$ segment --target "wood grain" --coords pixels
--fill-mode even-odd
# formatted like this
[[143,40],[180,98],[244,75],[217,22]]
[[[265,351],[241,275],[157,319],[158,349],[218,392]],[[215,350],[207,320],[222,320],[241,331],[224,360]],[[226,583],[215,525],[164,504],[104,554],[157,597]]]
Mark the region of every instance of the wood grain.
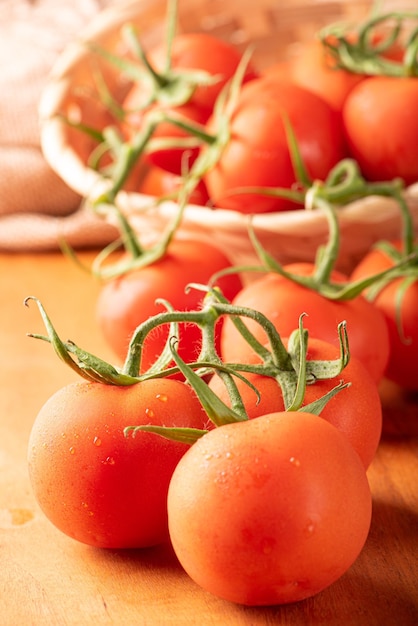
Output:
[[201,590],[183,573],[169,545],[140,551],[96,550],[75,542],[55,529],[39,510],[31,492],[26,465],[26,447],[31,426],[39,408],[55,390],[74,379],[75,374],[59,362],[48,345],[27,337],[26,332],[44,332],[36,306],[23,307],[23,298],[33,294],[41,299],[62,337],[72,339],[85,348],[107,359],[112,358],[99,333],[94,320],[95,300],[99,285],[70,261],[55,253],[38,255],[0,255],[0,574],[0,622],[2,626],[98,626],[110,624],[127,625],[200,625],[367,626],[417,626],[418,619],[418,399],[401,392],[396,386],[385,383],[381,389],[384,412],[384,432],[378,453],[369,471],[374,503],[373,520],[369,538],[360,557],[350,570],[331,587],[315,597],[294,605],[253,609],[229,604]]

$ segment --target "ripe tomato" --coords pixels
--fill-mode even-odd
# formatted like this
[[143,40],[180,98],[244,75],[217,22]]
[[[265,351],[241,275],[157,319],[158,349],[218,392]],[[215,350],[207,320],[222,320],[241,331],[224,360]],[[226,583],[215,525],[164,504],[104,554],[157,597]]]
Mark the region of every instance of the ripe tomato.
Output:
[[[366,469],[369,466],[375,455],[380,439],[382,427],[382,408],[377,386],[364,366],[357,358],[351,357],[349,362],[337,379],[318,380],[313,384],[307,384],[303,406],[321,398],[342,380],[346,383],[351,383],[351,386],[343,390],[331,399],[321,412],[321,416],[345,434],[353,447],[359,455]],[[245,372],[245,376],[256,388],[260,394],[259,401],[253,389],[240,380],[235,381],[250,419],[285,409],[281,388],[273,378]],[[327,342],[311,337],[308,342],[307,360],[329,360],[338,358],[339,349]],[[230,402],[226,387],[218,376],[213,376],[209,384],[212,390],[229,406]],[[259,360],[255,352],[248,346],[247,363],[257,363]],[[284,340],[286,346],[288,341]]]
[[[193,92],[188,102],[206,111],[208,116],[211,112],[218,96],[227,83],[234,75],[241,60],[241,54],[238,48],[228,42],[208,33],[181,33],[174,38],[171,51],[171,67],[174,72],[184,70],[195,70],[206,72],[217,79],[212,85],[199,85]],[[165,41],[150,51],[149,60],[152,66],[159,71],[163,71],[166,65],[167,50]],[[257,76],[257,71],[250,65],[245,73],[244,82],[251,80]]]
[[[330,52],[320,40],[315,39],[299,46],[297,55],[289,61],[288,74],[292,80],[303,87],[309,89],[323,98],[337,111],[341,111],[346,98],[353,88],[356,85],[367,77],[365,73],[356,73],[343,69],[337,68],[336,61]],[[404,50],[397,42],[383,52],[381,56],[394,61],[402,61]],[[377,32],[373,34],[372,40],[375,45],[382,43],[382,34]],[[355,38],[354,33],[347,38],[353,42]]]
[[[418,390],[418,376],[416,366],[418,362],[418,278],[408,287],[403,295],[402,300],[399,319],[401,328],[398,327],[398,315],[397,311],[399,290],[404,279],[396,278],[389,282],[378,294],[373,300],[373,304],[382,312],[388,325],[390,342],[390,355],[388,365],[385,371],[385,376],[406,389]],[[394,265],[394,261],[381,250],[376,248],[367,253],[354,270],[351,277],[355,280],[360,279],[388,269]]]
[[290,77],[296,83],[316,93],[327,101],[336,111],[341,111],[344,102],[348,94],[355,85],[364,79],[363,75],[354,73],[340,69],[336,69],[334,61],[330,55],[326,53],[323,45],[320,41],[316,40],[304,45],[300,51],[290,63]]
[[[148,168],[142,179],[138,183],[136,191],[159,198],[166,197],[176,196],[179,192],[183,183],[183,178],[156,166]],[[190,195],[189,200],[190,204],[195,204],[203,206],[209,202],[209,197],[203,181],[199,181],[199,183]]]
[[[185,289],[190,282],[206,284],[213,274],[230,265],[227,257],[216,247],[204,242],[181,239],[171,241],[165,256],[157,262],[143,268],[131,271],[104,284],[99,295],[97,305],[97,319],[104,336],[120,360],[125,360],[130,339],[137,326],[152,316],[165,310],[164,305],[154,303],[157,298],[167,299],[176,310],[189,310],[197,308],[205,294],[195,289],[186,294]],[[160,354],[168,338],[169,326],[163,325],[153,330],[146,338],[142,356],[142,371],[147,370]],[[198,326],[180,324],[180,334],[179,353],[186,362],[194,360],[198,354],[201,335]],[[238,275],[230,275],[219,279],[219,285],[228,298],[236,295],[242,285]]]
[[[322,98],[303,88],[288,81],[264,78],[254,80],[243,86],[230,120],[229,137],[214,167],[209,170],[204,178],[210,196],[216,206],[247,213],[257,213],[301,207],[286,200],[261,194],[247,193],[234,193],[235,189],[245,187],[283,187],[288,189],[295,185],[296,178],[290,155],[283,117],[288,116],[296,136],[301,156],[312,179],[324,179],[332,167],[346,155],[346,151],[340,120],[337,114]],[[208,133],[216,135],[218,122],[215,116],[208,121]]]
[[55,526],[74,539],[93,546],[109,548],[135,548],[155,545],[167,539],[167,520],[166,499],[169,481],[176,464],[188,448],[186,444],[170,441],[146,432],[125,438],[124,428],[131,425],[149,424],[205,427],[207,419],[196,396],[190,387],[177,380],[147,380],[129,387],[82,382],[70,384],[53,395],[41,409],[34,423],[29,439],[28,456],[30,477],[36,499],[44,513]]
[[[258,310],[271,320],[282,337],[288,337],[298,326],[300,315],[305,313],[304,326],[312,336],[338,346],[337,326],[340,322],[346,321],[351,354],[356,357],[363,363],[376,383],[382,378],[389,358],[389,337],[387,325],[382,313],[362,295],[347,301],[334,301],[275,273],[269,273],[245,286],[232,302],[236,305],[245,306]],[[242,362],[242,357],[247,354],[247,343],[235,328],[231,319],[225,318],[221,335],[221,350],[224,360],[231,362]],[[287,271],[303,275],[311,275],[313,266],[308,263],[297,263],[284,266]],[[245,324],[263,344],[267,339],[262,327],[251,320],[245,320]],[[332,276],[333,280],[345,280],[342,274],[334,272]]]
[[346,100],[342,113],[344,126],[349,150],[358,163],[365,177],[371,181],[390,180],[396,177],[402,178],[407,185],[418,181],[418,161],[417,157],[418,134],[418,81],[414,78],[400,78],[376,76],[363,81],[352,90]]
[[362,549],[368,534],[371,518],[371,496],[365,470],[358,456],[343,434],[325,420],[308,413],[274,413],[257,419],[231,424],[212,430],[196,442],[181,459],[172,476],[168,494],[168,512],[170,537],[179,561],[192,579],[206,590],[229,601],[249,605],[269,605],[295,602],[314,595],[331,584],[347,571]]

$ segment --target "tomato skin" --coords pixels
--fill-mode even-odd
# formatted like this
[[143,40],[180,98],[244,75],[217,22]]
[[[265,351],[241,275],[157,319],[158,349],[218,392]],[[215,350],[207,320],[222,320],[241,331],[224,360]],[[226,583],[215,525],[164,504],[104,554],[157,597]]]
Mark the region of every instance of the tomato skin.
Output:
[[[345,434],[367,470],[374,457],[380,440],[382,429],[382,406],[377,386],[364,366],[356,357],[351,356],[348,364],[337,378],[325,380],[318,380],[313,384],[307,384],[303,406],[321,398],[340,382],[350,383],[349,387],[341,391],[328,402],[321,412],[321,417]],[[250,420],[266,414],[285,410],[281,388],[273,378],[246,372],[245,376],[256,388],[260,394],[259,400],[252,388],[237,378],[236,383]],[[307,360],[327,360],[338,359],[340,351],[337,347],[319,339],[309,337]],[[210,388],[229,406],[230,401],[226,388],[219,377],[214,376],[209,383]],[[249,346],[245,363],[258,363],[259,359],[254,351]],[[287,339],[282,340],[287,347]]]
[[[408,287],[402,299],[401,314],[401,322],[403,337],[400,333],[397,324],[397,294],[403,279],[399,278],[392,280],[377,296],[373,301],[374,305],[381,311],[386,320],[388,326],[390,343],[390,354],[388,364],[385,373],[385,377],[393,381],[406,390],[418,391],[418,375],[416,369],[416,365],[418,361],[418,279]],[[390,268],[395,264],[381,249],[371,249],[353,271],[352,276],[354,280],[361,279]]]
[[[172,241],[164,257],[151,265],[132,271],[104,284],[98,298],[96,311],[98,322],[105,338],[120,360],[125,360],[130,339],[136,327],[150,317],[166,310],[162,304],[157,305],[155,301],[159,298],[167,299],[176,310],[190,310],[198,307],[204,296],[203,292],[193,289],[189,293],[185,293],[186,286],[191,282],[206,284],[214,273],[228,266],[230,262],[219,249],[205,242],[182,239]],[[169,325],[164,325],[157,328],[147,336],[143,350],[141,372],[149,368],[160,354],[168,337]],[[198,326],[180,324],[180,333],[179,354],[188,362],[196,358],[200,345],[201,334]],[[235,296],[242,286],[241,280],[236,274],[219,279],[219,285],[228,298]]]
[[173,474],[168,493],[168,512],[170,537],[179,561],[194,581],[208,591],[227,600],[246,605],[271,605],[295,602],[312,596],[336,581],[352,564],[362,549],[369,531],[371,515],[371,495],[365,471],[357,455],[342,433],[324,420],[307,413],[276,413],[255,419],[214,429],[195,443],[182,458]]
[[[243,86],[230,122],[230,137],[215,166],[209,170],[204,178],[210,196],[216,206],[245,213],[257,213],[293,209],[301,206],[287,200],[260,194],[231,193],[236,188],[252,186],[289,188],[297,183],[290,156],[283,118],[287,114],[295,133],[302,158],[311,177],[324,180],[332,167],[346,155],[346,148],[339,116],[323,99],[309,91],[289,81],[270,78],[255,79]],[[217,122],[214,116],[208,122],[209,133],[217,133]]]
[[414,78],[398,78],[379,76],[369,78],[355,87],[348,96],[342,112],[344,126],[348,147],[352,155],[357,161],[365,177],[370,181],[389,180],[400,176],[408,186],[418,180],[418,161],[416,157],[416,147],[418,143],[418,117],[415,113],[418,109],[418,81]]
[[145,432],[125,437],[123,431],[124,427],[141,424],[183,425],[203,428],[207,420],[199,401],[189,387],[178,380],[146,380],[129,388],[95,383],[79,382],[68,385],[53,395],[41,409],[35,421],[30,435],[28,449],[29,473],[35,496],[44,513],[55,526],[70,537],[89,545],[105,548],[135,548],[155,545],[167,539],[167,522],[166,499],[169,481],[177,462],[189,447]]
[[[244,287],[232,302],[236,305],[246,306],[258,310],[270,319],[282,337],[287,337],[298,327],[300,315],[306,313],[303,319],[304,328],[308,330],[310,335],[338,346],[337,325],[343,321],[347,321],[347,330],[351,355],[356,357],[363,363],[375,382],[379,382],[382,378],[389,359],[389,335],[387,325],[382,313],[362,295],[347,301],[332,301],[321,295],[275,273],[269,273]],[[246,353],[247,343],[240,336],[230,319],[225,319],[221,336],[221,352],[224,359],[230,362],[241,362]],[[311,263],[293,263],[285,266],[285,270],[302,275],[310,275],[314,269]],[[251,320],[245,320],[246,324],[263,344],[267,339],[261,327]],[[332,278],[342,280],[343,274],[334,272]]]

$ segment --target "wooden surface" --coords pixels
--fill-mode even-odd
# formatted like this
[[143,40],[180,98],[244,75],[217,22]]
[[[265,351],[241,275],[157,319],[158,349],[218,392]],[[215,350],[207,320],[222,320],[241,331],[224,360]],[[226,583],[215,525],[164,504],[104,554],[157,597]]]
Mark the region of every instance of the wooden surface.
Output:
[[368,471],[374,499],[373,520],[369,539],[357,562],[337,583],[314,598],[294,605],[257,609],[235,606],[210,595],[196,586],[181,569],[168,546],[138,551],[96,550],[78,543],[56,530],[39,509],[32,494],[27,474],[26,457],[27,442],[32,423],[40,407],[55,390],[75,379],[76,375],[57,359],[48,344],[26,337],[26,332],[44,332],[36,305],[24,308],[23,297],[33,295],[41,299],[63,339],[71,338],[81,346],[107,359],[112,358],[95,325],[94,308],[98,285],[70,261],[55,253],[48,255],[0,255],[0,617],[0,626],[131,625],[251,625],[416,626],[418,622],[418,398],[408,398],[392,385],[384,384],[381,389],[384,406],[384,433],[377,457]]

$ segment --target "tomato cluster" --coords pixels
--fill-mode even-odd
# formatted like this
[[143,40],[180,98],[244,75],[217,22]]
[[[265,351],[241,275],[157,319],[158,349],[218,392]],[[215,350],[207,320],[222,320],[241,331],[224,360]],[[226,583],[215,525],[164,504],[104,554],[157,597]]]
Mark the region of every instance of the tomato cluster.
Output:
[[[62,389],[48,400],[36,418],[29,440],[29,472],[36,498],[48,518],[64,533],[89,545],[108,548],[142,548],[170,540],[182,566],[194,581],[217,596],[240,604],[263,605],[293,602],[312,596],[333,583],[351,566],[364,546],[370,528],[372,499],[366,473],[379,445],[383,417],[378,385],[385,376],[410,389],[418,390],[415,366],[418,357],[417,256],[407,207],[403,205],[404,241],[371,251],[349,277],[334,271],[338,234],[335,222],[329,240],[314,263],[279,265],[261,251],[259,273],[245,285],[240,272],[214,244],[184,238],[175,230],[161,243],[144,252],[124,220],[125,253],[101,291],[97,307],[98,323],[122,365],[112,366],[58,337],[41,303],[37,302],[52,344],[59,356],[87,380]],[[296,208],[296,196],[249,191],[248,187],[293,190],[297,171],[306,173],[305,181],[323,179],[351,150],[366,176],[374,179],[373,166],[366,167],[350,126],[354,114],[358,130],[363,123],[355,110],[366,101],[363,90],[378,94],[379,79],[340,69],[322,69],[321,81],[313,78],[317,91],[333,71],[335,90],[328,100],[303,81],[298,63],[285,78],[272,67],[263,77],[230,46],[209,36],[183,35],[174,40],[168,67],[166,51],[152,50],[148,60],[154,69],[154,82],[136,83],[124,101],[123,131],[140,161],[117,178],[114,194],[124,183],[152,192],[152,180],[164,181],[164,194],[180,189],[196,168],[200,175],[192,192],[211,204],[249,213]],[[404,155],[405,168],[380,147],[381,135],[373,138],[373,154],[379,154],[378,173],[414,181],[418,176],[400,132],[397,154]],[[415,79],[390,78],[398,84],[386,100],[396,99],[403,89],[416,90]],[[291,147],[294,138],[303,167],[297,167]],[[398,47],[385,47],[385,59],[396,58]],[[323,189],[311,186],[323,203],[330,198]],[[411,121],[408,142],[417,133]],[[335,208],[327,205],[332,220]]]
[[[400,176],[408,186],[418,180],[418,169],[416,157],[416,146],[418,138],[418,122],[415,114],[418,104],[418,89],[416,57],[408,52],[408,40],[406,36],[401,40],[392,38],[387,32],[387,18],[383,16],[360,29],[360,42],[353,32],[337,37],[326,34],[322,39],[302,46],[298,55],[290,61],[287,70],[292,80],[325,99],[340,115],[349,153],[358,162],[365,177],[370,181],[387,180]],[[278,73],[272,68],[268,72]],[[342,62],[342,52],[346,61]]]
[[290,122],[296,137],[301,157],[310,179],[324,179],[332,167],[348,154],[340,117],[323,98],[286,77],[267,77],[243,57],[234,46],[208,34],[184,33],[175,38],[170,51],[160,47],[149,51],[147,61],[158,81],[146,73],[141,80],[135,80],[121,104],[120,120],[114,123],[120,126],[122,139],[136,154],[136,160],[121,167],[118,154],[109,149],[105,172],[109,173],[109,158],[114,160],[118,176],[123,171],[122,179],[118,179],[116,186],[156,196],[176,195],[178,179],[193,172],[197,159],[200,163],[197,170],[199,192],[191,196],[192,202],[248,213],[253,213],[300,208],[299,204],[283,197],[252,192],[240,193],[241,188],[281,188],[289,190],[299,182],[289,146],[286,122]]
[[[195,171],[196,160],[201,162],[196,171],[200,191],[190,198],[195,203],[247,213],[271,212],[301,208],[301,203],[293,200],[290,193],[302,182],[289,145],[287,123],[291,125],[296,138],[301,161],[310,180],[324,180],[332,168],[345,157],[354,158],[368,182],[401,178],[406,186],[418,180],[418,170],[415,156],[418,137],[417,107],[418,99],[416,56],[414,39],[396,37],[399,25],[387,34],[387,19],[383,17],[365,24],[358,32],[328,29],[321,39],[306,43],[294,58],[265,68],[256,67],[232,45],[208,33],[183,33],[175,37],[170,48],[163,46],[148,50],[144,72],[144,58],[138,59],[140,72],[121,103],[118,121],[123,140],[137,152],[136,164],[121,168],[118,154],[109,153],[119,174],[124,171],[123,180],[118,185],[155,196],[176,195],[178,179]],[[270,193],[274,189],[287,190],[287,194]]]

